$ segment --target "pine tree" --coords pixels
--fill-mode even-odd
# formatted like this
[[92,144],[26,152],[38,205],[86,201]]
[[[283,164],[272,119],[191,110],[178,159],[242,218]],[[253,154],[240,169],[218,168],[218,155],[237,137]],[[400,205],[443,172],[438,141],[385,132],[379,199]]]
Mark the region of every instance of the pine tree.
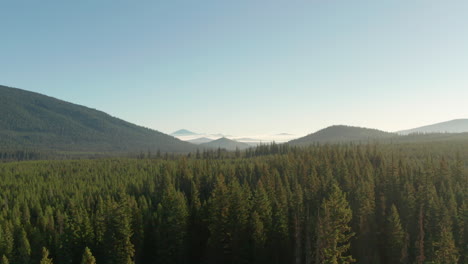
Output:
[[253,201],[251,217],[249,221],[250,225],[250,232],[249,232],[252,237],[252,250],[253,256],[252,258],[254,263],[266,263],[268,254],[266,244],[268,240],[268,236],[272,227],[272,209],[270,201],[261,181],[259,181],[256,189],[253,195]]
[[461,256],[461,263],[467,263],[468,261],[468,207],[468,202],[463,202],[459,209],[458,223],[459,229],[458,239],[459,241],[459,245]]
[[289,231],[288,204],[288,200],[287,191],[279,176],[277,172],[273,176],[276,177],[276,188],[272,205],[273,210],[272,213],[272,225],[271,240],[267,243],[269,247],[268,249],[270,253],[271,263],[279,264],[280,263],[290,263],[292,256]]
[[189,217],[188,230],[191,231],[187,233],[188,245],[188,257],[192,263],[200,263],[205,253],[205,245],[209,235],[204,222],[203,216],[202,205],[200,199],[200,195],[197,184],[192,180],[191,187],[191,195],[189,209],[190,210]]
[[157,250],[158,260],[163,263],[183,263],[183,257],[186,253],[187,229],[189,212],[186,199],[182,193],[177,191],[172,184],[168,184],[164,190],[161,202],[158,206],[157,214],[158,218],[157,229]]
[[8,258],[4,255],[3,254],[0,264],[9,264],[9,262]]
[[[377,262],[378,253],[376,229],[375,204],[375,194],[374,185],[371,179],[358,181],[356,190],[354,194],[354,203],[353,218],[353,230],[355,230],[357,234],[355,242],[352,245],[352,252],[359,262],[363,264],[373,264]],[[369,174],[371,172],[365,172]]]
[[96,262],[95,258],[92,254],[89,248],[87,247],[86,247],[83,254],[81,262],[81,264],[96,264]]
[[28,264],[30,261],[31,253],[31,249],[30,244],[25,231],[26,230],[22,229],[17,232],[17,235],[15,241],[15,248],[14,252],[15,262],[16,263]]
[[246,263],[249,255],[248,242],[250,237],[247,232],[249,228],[249,216],[251,208],[250,199],[251,201],[251,193],[249,187],[246,185],[240,185],[237,179],[235,179],[229,184],[230,195],[229,193],[230,211],[229,223],[232,236],[232,257],[234,263]]
[[386,251],[385,258],[388,263],[393,264],[400,263],[404,263],[403,253],[405,252],[405,248],[404,250],[406,236],[405,232],[402,227],[398,211],[395,205],[393,204],[390,209],[390,213],[387,218],[386,226],[385,231],[386,229]]
[[49,258],[49,252],[44,246],[42,249],[42,260],[41,258],[40,264],[53,264],[52,260],[53,259]]
[[133,264],[133,259],[135,250],[133,245],[131,242],[132,233],[131,224],[130,213],[127,206],[125,195],[117,205],[115,202],[110,202],[108,206],[110,210],[106,218],[107,225],[104,242],[104,246],[106,247],[106,261],[110,264]]
[[0,252],[6,255],[6,256],[10,256],[13,251],[14,247],[14,238],[12,230],[13,229],[8,222],[4,222],[3,227],[2,231],[0,235]]
[[459,254],[454,242],[453,235],[450,229],[445,226],[442,226],[440,237],[439,241],[434,244],[436,249],[435,254],[435,263],[442,264],[452,264],[457,262],[459,258]]
[[210,237],[208,243],[209,250],[208,253],[208,259],[210,263],[224,263],[228,262],[231,251],[231,242],[232,236],[229,231],[228,227],[230,210],[229,212],[228,188],[225,183],[224,176],[222,174],[216,178],[216,184],[209,202],[209,219],[208,228],[210,232]]
[[418,225],[417,223],[418,229],[418,233],[417,238],[415,243],[415,247],[417,251],[416,262],[418,264],[423,264],[426,258],[425,253],[425,246],[424,248],[425,240],[424,217],[424,210],[422,205],[421,205],[419,210],[418,221]]
[[252,238],[253,243],[252,247],[253,255],[252,253],[253,263],[263,263],[266,261],[265,246],[266,238],[266,234],[264,229],[264,225],[257,211],[254,211],[251,216],[250,222],[251,228],[250,226],[250,231]]
[[352,256],[347,254],[350,247],[350,240],[354,235],[349,224],[352,218],[352,213],[345,195],[335,182],[331,187],[329,197],[324,199],[322,202],[317,228],[317,232],[316,259],[317,257],[316,263],[333,264],[344,264],[351,263],[355,261]]

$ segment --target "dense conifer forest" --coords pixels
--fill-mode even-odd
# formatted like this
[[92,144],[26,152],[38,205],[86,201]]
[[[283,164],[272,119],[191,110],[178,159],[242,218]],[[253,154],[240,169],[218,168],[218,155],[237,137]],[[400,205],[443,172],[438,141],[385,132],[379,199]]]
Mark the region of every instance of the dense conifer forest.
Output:
[[274,264],[345,263],[381,264],[410,263],[468,263],[468,175],[466,169],[468,154],[466,145],[428,144],[366,145],[354,144],[313,146],[301,148],[273,144],[241,152],[206,151],[185,155],[142,155],[139,159],[111,158],[88,160],[25,161],[0,163],[0,263],[69,263],[127,264],[132,263],[270,263]]

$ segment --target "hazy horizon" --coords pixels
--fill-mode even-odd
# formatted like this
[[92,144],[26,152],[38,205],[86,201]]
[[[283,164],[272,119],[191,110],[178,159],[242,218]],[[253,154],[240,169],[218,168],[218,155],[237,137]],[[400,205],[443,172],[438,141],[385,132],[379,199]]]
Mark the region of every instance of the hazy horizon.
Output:
[[147,0],[138,4],[111,1],[68,3],[56,1],[22,3],[16,2],[0,3],[0,12],[4,22],[0,27],[5,37],[0,52],[0,84],[36,92],[103,111],[127,121],[169,134],[179,129],[186,129],[197,132],[250,135],[287,133],[305,135],[326,127],[339,124],[372,128],[392,132],[467,117],[468,80],[464,70],[468,68],[468,39],[466,35],[468,3],[461,1],[360,1],[346,2],[324,1],[293,2],[269,1],[202,2],[176,1],[156,3]]

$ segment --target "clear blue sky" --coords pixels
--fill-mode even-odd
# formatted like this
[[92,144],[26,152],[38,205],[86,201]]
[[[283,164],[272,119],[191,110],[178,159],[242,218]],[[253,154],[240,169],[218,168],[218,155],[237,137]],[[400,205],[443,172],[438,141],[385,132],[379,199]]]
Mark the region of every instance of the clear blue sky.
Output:
[[218,132],[239,135],[287,132],[305,134],[332,124],[358,125],[392,131],[468,116],[468,1],[412,0],[347,1],[329,0],[277,1],[271,0],[201,1],[121,1],[117,0],[41,1],[6,0],[0,2],[0,84],[11,86],[41,93],[101,110],[134,123],[169,133],[181,128],[202,132]]

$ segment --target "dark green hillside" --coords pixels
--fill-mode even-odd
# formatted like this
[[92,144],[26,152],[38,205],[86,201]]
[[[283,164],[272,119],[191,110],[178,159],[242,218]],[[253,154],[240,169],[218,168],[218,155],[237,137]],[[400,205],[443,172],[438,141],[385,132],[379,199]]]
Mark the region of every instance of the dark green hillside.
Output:
[[348,143],[352,142],[357,143],[382,143],[386,144],[390,143],[397,144],[440,142],[446,144],[450,142],[452,144],[458,144],[464,142],[468,142],[468,133],[414,133],[407,135],[399,135],[395,133],[391,133],[373,129],[357,127],[345,126],[332,126],[301,138],[290,141],[288,144],[294,146],[305,146],[318,143],[328,143],[332,144],[343,143]]
[[219,148],[229,150],[227,151],[232,151],[237,149],[242,150],[251,147],[250,145],[245,143],[232,140],[231,140],[224,137],[219,139],[205,143],[199,144],[199,148],[212,149]]
[[316,143],[333,143],[356,142],[366,142],[370,140],[385,139],[394,138],[396,134],[386,132],[374,129],[365,128],[348,126],[340,125],[335,126],[331,126],[313,133],[301,138],[290,141],[288,144],[295,145],[306,145]]
[[127,152],[142,151],[183,152],[193,151],[196,147],[190,143],[184,142],[157,131],[138,126],[111,116],[103,112],[60,100],[40,94],[0,85],[0,149],[22,149],[49,150],[73,152]]

